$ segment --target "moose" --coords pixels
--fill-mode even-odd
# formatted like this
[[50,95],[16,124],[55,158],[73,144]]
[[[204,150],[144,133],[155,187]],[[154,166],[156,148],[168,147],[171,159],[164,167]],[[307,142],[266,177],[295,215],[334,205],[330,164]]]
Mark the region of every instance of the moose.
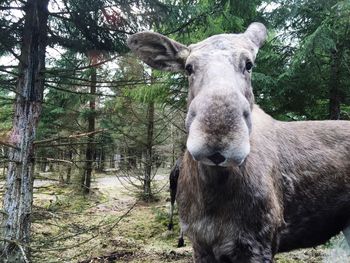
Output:
[[[179,157],[176,161],[172,169],[171,170],[169,177],[170,203],[170,207],[169,220],[168,229],[169,231],[173,231],[173,227],[174,227],[173,221],[175,205],[176,196],[178,180],[180,172],[181,163],[182,161],[182,157]],[[184,244],[184,239],[182,230],[180,230],[180,235],[179,235],[177,247],[182,247],[186,244]]]
[[198,43],[186,46],[158,33],[148,32],[140,32],[129,37],[128,46],[140,59],[153,68],[173,72],[186,72],[189,84],[187,115],[184,123],[188,132],[186,146],[179,175],[176,197],[182,230],[192,243],[194,262],[216,262],[263,263],[272,262],[276,253],[301,248],[312,247],[323,243],[342,231],[346,231],[350,221],[350,121],[306,121],[284,122],[275,120],[255,104],[251,81],[252,70],[258,50],[267,38],[267,30],[263,24],[255,22],[249,25],[245,32],[237,34],[223,34],[212,36]]

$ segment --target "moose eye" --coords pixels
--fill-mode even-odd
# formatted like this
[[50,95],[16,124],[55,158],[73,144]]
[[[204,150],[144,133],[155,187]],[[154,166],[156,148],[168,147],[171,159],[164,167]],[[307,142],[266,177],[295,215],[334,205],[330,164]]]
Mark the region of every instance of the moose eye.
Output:
[[249,72],[250,72],[253,67],[253,63],[251,61],[247,61],[245,66],[245,70]]
[[189,75],[193,74],[194,70],[193,72],[193,66],[191,64],[187,64],[185,67],[185,69],[188,75]]

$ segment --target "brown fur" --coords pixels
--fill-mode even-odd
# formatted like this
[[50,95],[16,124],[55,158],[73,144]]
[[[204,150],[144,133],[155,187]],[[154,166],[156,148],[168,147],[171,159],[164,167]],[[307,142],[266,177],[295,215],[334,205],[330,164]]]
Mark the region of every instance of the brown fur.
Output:
[[[350,218],[350,121],[327,121],[281,122],[274,120],[255,105],[253,111],[253,130],[251,136],[251,151],[242,167],[219,168],[202,165],[192,159],[188,152],[185,154],[178,184],[177,200],[182,222],[185,226],[184,230],[194,243],[196,262],[269,262],[277,251],[286,251],[297,248],[315,246],[323,243],[345,228]],[[207,221],[200,227],[198,226],[204,217]]]
[[183,158],[176,195],[182,228],[193,244],[195,262],[220,262],[251,263],[272,262],[274,256],[277,252],[318,245],[345,229],[350,222],[350,121],[335,121],[281,122],[273,119],[254,104],[249,63],[253,63],[256,55],[266,36],[266,29],[261,23],[252,23],[243,34],[223,34],[211,37],[188,47],[158,34],[150,32],[141,32],[130,37],[128,43],[133,52],[151,66],[158,69],[174,71],[184,70],[190,64],[188,108],[186,127],[188,131],[187,150]]

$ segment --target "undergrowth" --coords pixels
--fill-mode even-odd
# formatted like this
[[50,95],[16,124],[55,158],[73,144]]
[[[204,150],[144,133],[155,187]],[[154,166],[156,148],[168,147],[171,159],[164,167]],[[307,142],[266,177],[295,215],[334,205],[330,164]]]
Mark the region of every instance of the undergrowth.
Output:
[[[177,239],[180,231],[178,215],[174,215],[174,229],[171,233],[167,230],[169,205],[166,201],[169,196],[168,192],[164,191],[158,194],[159,201],[147,203],[124,191],[122,187],[114,185],[95,186],[90,194],[85,196],[78,192],[71,186],[61,186],[57,184],[37,189],[34,196],[34,208],[32,230],[32,247],[33,263],[74,262],[174,262],[183,263],[192,261],[192,251],[190,243],[186,238],[186,247],[177,249]],[[283,253],[276,256],[275,263],[319,263],[324,262],[326,246],[317,249],[299,250],[288,253]]]

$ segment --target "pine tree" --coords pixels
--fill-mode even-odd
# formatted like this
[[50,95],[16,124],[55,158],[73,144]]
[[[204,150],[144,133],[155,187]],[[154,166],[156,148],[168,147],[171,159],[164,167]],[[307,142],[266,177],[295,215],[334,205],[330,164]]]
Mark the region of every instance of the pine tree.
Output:
[[47,33],[47,10],[48,0],[27,0],[25,11],[25,20],[21,50],[19,69],[19,75],[16,89],[15,116],[13,122],[13,128],[11,134],[11,143],[16,147],[10,149],[9,158],[9,162],[4,203],[4,211],[2,218],[2,234],[1,253],[8,262],[17,262],[28,261],[29,251],[26,245],[30,239],[30,233],[33,193],[33,171],[34,167],[33,150],[33,146],[37,125],[41,114],[44,85],[43,71],[45,67],[45,52]]

